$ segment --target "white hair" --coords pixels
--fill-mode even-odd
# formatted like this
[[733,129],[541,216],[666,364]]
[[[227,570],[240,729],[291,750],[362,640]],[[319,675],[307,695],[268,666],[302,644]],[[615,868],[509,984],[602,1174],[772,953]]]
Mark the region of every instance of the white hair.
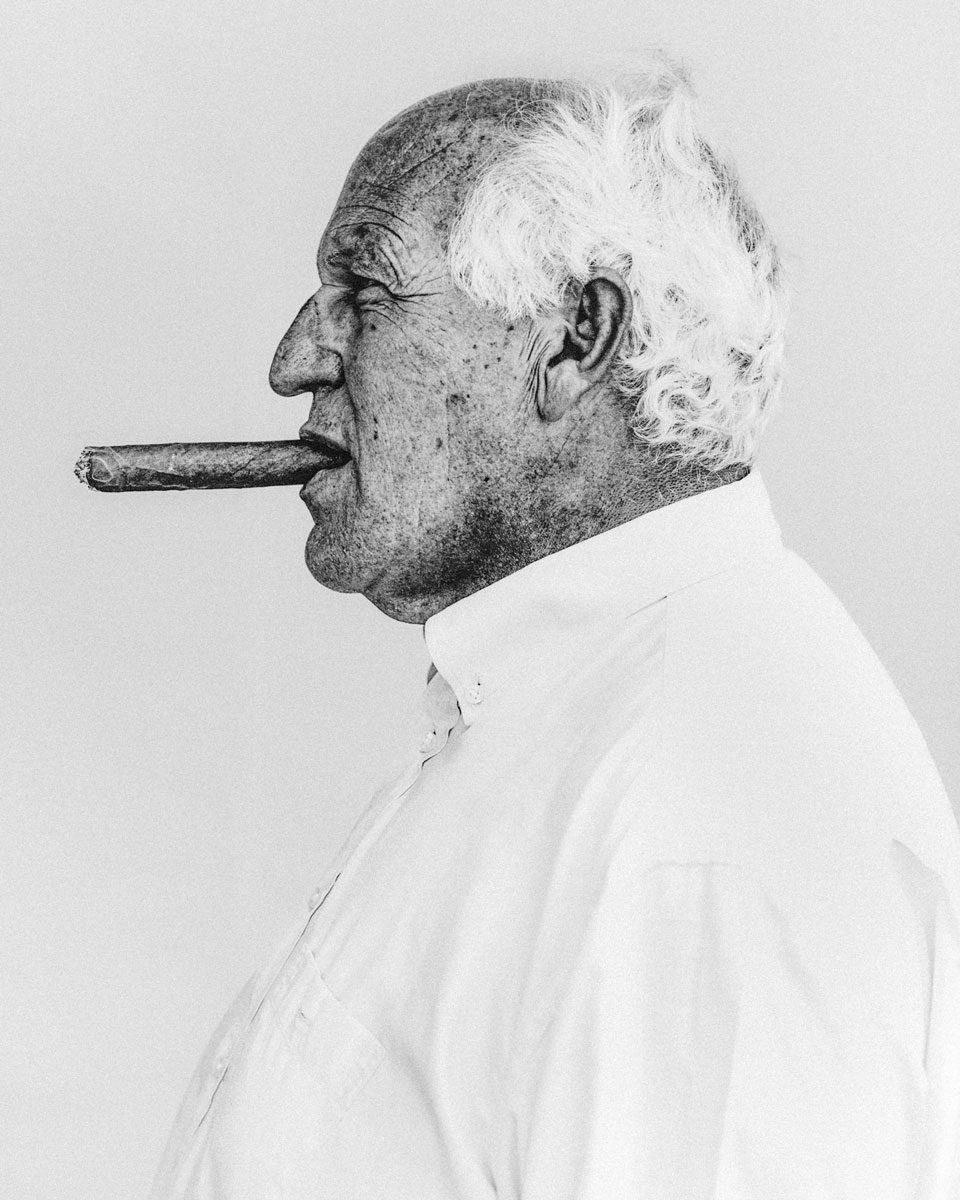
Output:
[[681,461],[715,470],[753,460],[762,428],[779,393],[786,304],[778,255],[766,225],[744,194],[732,167],[720,160],[697,130],[690,88],[684,70],[657,53],[643,71],[601,85],[578,80],[541,81],[505,125],[498,150],[482,170],[452,230],[448,258],[455,283],[476,301],[514,319],[555,309],[573,279],[585,284],[599,267],[620,272],[634,296],[633,318],[615,367],[618,389],[635,404],[635,434]]

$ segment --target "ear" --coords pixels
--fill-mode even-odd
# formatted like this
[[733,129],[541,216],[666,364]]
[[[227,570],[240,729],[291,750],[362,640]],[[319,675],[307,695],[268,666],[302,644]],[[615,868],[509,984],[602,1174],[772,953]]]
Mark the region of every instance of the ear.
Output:
[[631,293],[621,275],[613,269],[600,269],[583,285],[573,281],[569,286],[562,305],[553,320],[550,338],[555,347],[550,355],[545,355],[537,390],[538,408],[543,419],[550,422],[558,420],[574,407],[588,391],[609,377],[632,319],[633,301]]

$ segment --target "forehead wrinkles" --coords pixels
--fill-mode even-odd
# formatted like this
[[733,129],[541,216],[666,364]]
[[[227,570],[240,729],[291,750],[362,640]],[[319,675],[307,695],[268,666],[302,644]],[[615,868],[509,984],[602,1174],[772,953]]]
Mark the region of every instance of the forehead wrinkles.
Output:
[[430,266],[430,260],[446,253],[449,230],[467,190],[494,148],[503,113],[471,112],[470,95],[465,92],[432,99],[392,120],[368,141],[351,167],[326,235],[333,241],[390,259],[399,275],[401,263],[411,275]]
[[462,101],[457,104],[425,104],[422,109],[398,119],[377,133],[362,150],[348,176],[348,185],[377,197],[376,202],[403,212],[417,214],[444,236],[470,185],[495,148],[502,127],[499,117],[471,116],[463,109]]

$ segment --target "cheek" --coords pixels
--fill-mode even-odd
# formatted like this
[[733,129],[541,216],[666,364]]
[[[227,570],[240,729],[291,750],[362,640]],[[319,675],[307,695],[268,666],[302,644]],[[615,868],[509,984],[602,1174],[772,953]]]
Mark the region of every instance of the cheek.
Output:
[[359,454],[369,467],[364,483],[368,490],[391,488],[408,495],[427,485],[433,476],[446,472],[449,436],[447,408],[448,386],[443,364],[435,345],[416,338],[416,331],[400,331],[380,314],[372,313],[366,317],[362,334],[345,373],[357,429]]
[[521,453],[522,414],[525,410],[521,323],[504,323],[487,314],[472,312],[468,323],[463,312],[451,307],[420,312],[371,310],[363,313],[353,355],[346,371],[358,429],[360,451],[371,467],[362,485],[369,491],[391,489],[433,511],[451,491],[469,493],[510,471],[510,461]]
[[530,412],[532,391],[529,386],[531,358],[528,348],[529,339],[526,334],[530,326],[529,320],[518,320],[503,324],[500,320],[484,323],[465,348],[462,358],[462,366],[465,376],[465,391],[473,397],[479,397],[483,403],[496,405],[497,416],[509,423]]
[[527,450],[532,426],[530,417],[534,409],[525,386],[527,372],[522,337],[514,323],[499,325],[472,340],[464,349],[458,365],[462,373],[460,385],[447,391],[446,404],[452,442],[462,446],[465,456],[475,464],[496,475]]

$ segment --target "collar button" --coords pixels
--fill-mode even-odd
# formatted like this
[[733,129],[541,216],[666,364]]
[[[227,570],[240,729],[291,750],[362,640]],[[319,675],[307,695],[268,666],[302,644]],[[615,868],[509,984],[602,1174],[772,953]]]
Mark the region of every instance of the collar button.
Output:
[[483,690],[481,681],[477,679],[470,684],[466,690],[466,697],[469,703],[475,705],[479,705],[483,699]]

